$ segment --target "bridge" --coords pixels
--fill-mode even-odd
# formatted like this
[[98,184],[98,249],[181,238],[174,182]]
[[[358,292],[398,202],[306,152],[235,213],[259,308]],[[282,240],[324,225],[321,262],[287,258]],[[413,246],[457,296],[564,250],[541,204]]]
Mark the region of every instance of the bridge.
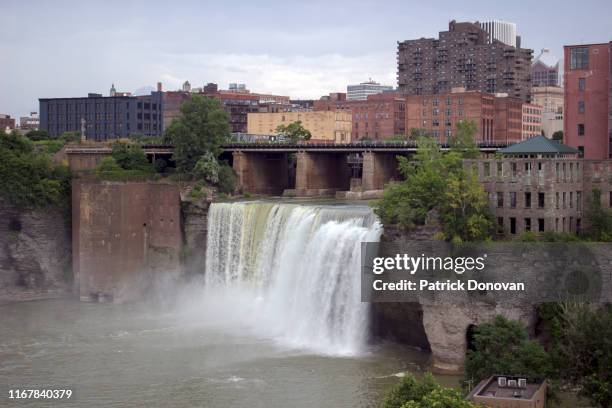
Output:
[[[408,156],[416,152],[417,146],[415,142],[406,141],[402,142],[367,142],[346,144],[324,143],[230,143],[223,146],[222,158],[231,164],[237,175],[238,187],[241,191],[257,194],[305,196],[338,195],[346,197],[360,198],[366,192],[380,192],[388,181],[401,179],[397,167],[397,156]],[[75,145],[66,148],[71,169],[76,172],[90,170],[96,167],[102,158],[112,153],[112,146],[99,146]],[[165,145],[141,145],[153,163],[158,158],[163,158],[170,161],[173,153],[173,146]],[[482,143],[478,145],[482,155],[492,155],[508,144]],[[448,151],[449,145],[443,144],[440,149]]]

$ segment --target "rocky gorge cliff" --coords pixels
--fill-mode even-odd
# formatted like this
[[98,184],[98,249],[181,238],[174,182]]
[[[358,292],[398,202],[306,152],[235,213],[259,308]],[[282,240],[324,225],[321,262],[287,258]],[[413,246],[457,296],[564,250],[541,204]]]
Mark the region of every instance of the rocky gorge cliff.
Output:
[[30,210],[21,209],[0,200],[0,302],[19,300],[27,300],[60,296],[68,292],[72,278],[71,261],[72,257],[71,228],[70,218],[65,210],[56,209]]

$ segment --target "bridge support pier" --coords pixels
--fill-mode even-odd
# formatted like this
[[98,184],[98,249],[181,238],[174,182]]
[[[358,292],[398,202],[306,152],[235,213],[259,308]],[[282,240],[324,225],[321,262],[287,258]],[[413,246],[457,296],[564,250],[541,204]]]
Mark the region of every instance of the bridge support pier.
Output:
[[345,191],[350,189],[350,169],[347,162],[346,153],[326,152],[307,152],[301,151],[296,154],[296,182],[295,189],[293,193],[297,196],[305,196],[334,195],[336,191]]
[[394,153],[382,153],[367,151],[363,153],[362,189],[365,191],[376,190],[382,190],[385,184],[393,179],[397,180],[401,177],[397,168],[398,164]]
[[237,174],[237,188],[242,191],[257,194],[263,194],[280,195],[288,187],[288,160],[287,153],[248,152],[236,151],[233,154],[233,168]]

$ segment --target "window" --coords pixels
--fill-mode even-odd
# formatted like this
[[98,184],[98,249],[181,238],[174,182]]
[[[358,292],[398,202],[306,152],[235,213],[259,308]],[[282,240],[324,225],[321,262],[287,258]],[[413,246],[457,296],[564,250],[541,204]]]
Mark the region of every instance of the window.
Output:
[[503,175],[503,166],[501,162],[497,162],[497,177],[501,178]]
[[586,87],[586,78],[579,78],[578,81],[578,87],[580,91],[585,91]]
[[560,195],[558,191],[556,194],[556,201],[555,199],[556,205],[556,209],[559,209],[560,207]]
[[524,195],[524,202],[525,208],[531,208],[531,192],[525,192]]
[[512,177],[515,178],[517,177],[517,164],[516,162],[512,162],[511,165],[512,173]]
[[545,206],[545,193],[543,192],[539,192],[538,195],[538,207],[540,208],[544,208]]
[[581,191],[577,191],[576,194],[576,206],[577,210],[581,210],[582,204],[582,195]]
[[524,221],[525,231],[531,231],[531,219],[529,218],[525,218]]
[[573,208],[573,192],[570,192],[569,195],[569,208]]
[[584,114],[585,112],[585,102],[583,101],[578,101],[578,113]]
[[585,132],[585,125],[581,123],[579,124],[578,125],[578,135],[580,136],[584,136]]
[[545,222],[543,218],[538,218],[538,232],[544,232],[545,230]]
[[503,208],[504,206],[503,192],[498,192],[496,193],[497,197],[497,207],[499,208]]
[[512,208],[516,208],[517,202],[516,196],[516,192],[510,192],[510,207]]
[[565,210],[566,206],[566,192],[563,192],[562,195],[562,206]]
[[504,232],[504,221],[503,217],[498,217],[497,220],[497,231],[500,235],[501,234]]
[[588,69],[588,53],[589,49],[586,47],[578,47],[570,49],[570,69],[574,70],[575,69]]
[[483,169],[484,177],[490,177],[490,164],[489,162],[485,162],[484,164],[483,162]]
[[510,219],[510,233],[512,234],[516,234],[516,218],[512,217]]

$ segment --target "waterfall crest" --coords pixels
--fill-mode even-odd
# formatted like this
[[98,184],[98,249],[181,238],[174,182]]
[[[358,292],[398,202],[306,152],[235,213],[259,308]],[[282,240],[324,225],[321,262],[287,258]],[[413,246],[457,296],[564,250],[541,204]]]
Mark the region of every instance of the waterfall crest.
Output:
[[382,230],[381,225],[367,206],[323,206],[257,202],[215,203],[209,208],[205,279],[206,291],[210,293],[225,289],[238,288],[253,299],[252,316],[276,338],[286,344],[327,354],[352,355],[362,351],[367,331],[368,317],[368,306],[360,301],[360,258],[361,242],[378,241]]

